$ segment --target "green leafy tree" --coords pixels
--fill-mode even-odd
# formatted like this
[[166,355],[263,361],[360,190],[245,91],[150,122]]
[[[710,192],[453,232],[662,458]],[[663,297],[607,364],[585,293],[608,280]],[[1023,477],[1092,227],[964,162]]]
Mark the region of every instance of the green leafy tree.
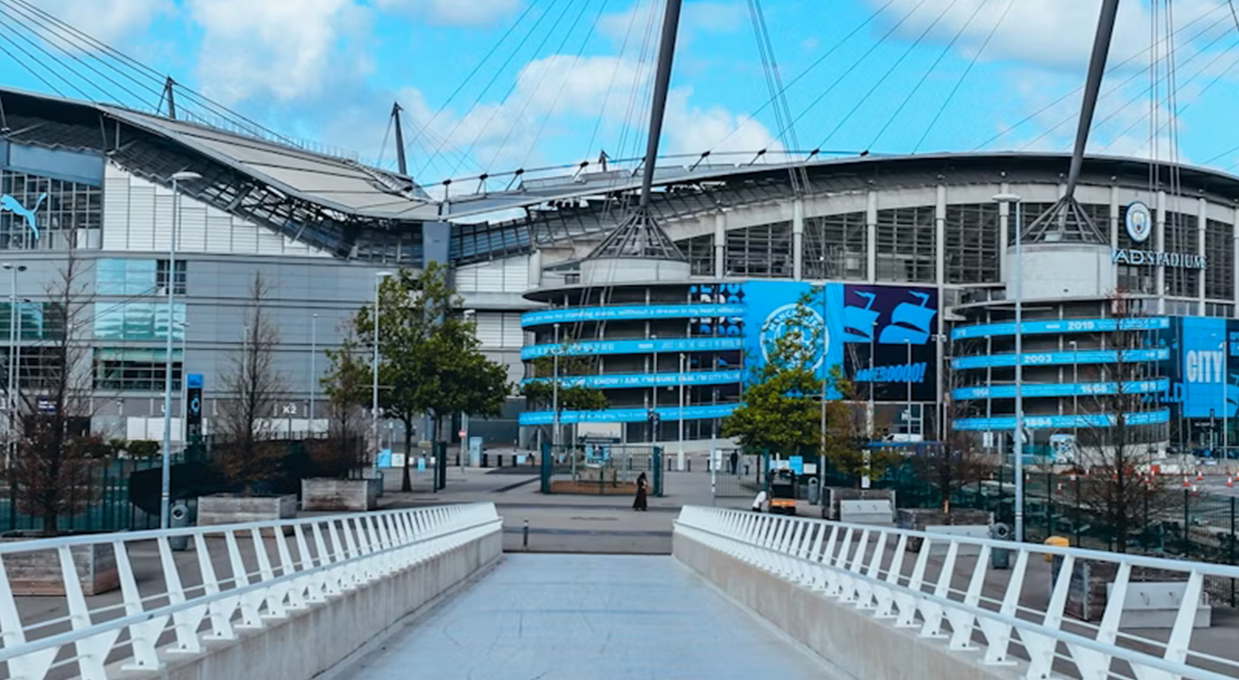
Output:
[[[539,408],[551,409],[557,404],[559,412],[567,411],[595,411],[607,409],[610,403],[602,391],[586,387],[580,377],[595,374],[596,368],[593,357],[583,355],[575,350],[575,341],[569,340],[558,345],[558,381],[556,379],[555,356],[540,357],[531,363],[531,379],[523,384],[521,390],[522,394]],[[555,394],[556,382],[559,382],[557,399]]]
[[901,464],[904,459],[897,453],[887,449],[867,447],[873,438],[869,428],[865,402],[859,400],[854,384],[843,376],[841,369],[837,365],[830,368],[827,380],[829,389],[838,395],[838,399],[828,400],[825,405],[827,426],[823,440],[822,453],[834,469],[856,479],[858,485],[862,478],[879,479],[888,470]]
[[[379,288],[379,405],[382,413],[401,422],[404,428],[406,454],[412,452],[414,425],[424,414],[430,416],[432,425],[431,441],[438,441],[443,417],[457,412],[480,417],[498,416],[511,390],[505,365],[488,360],[481,352],[475,324],[458,312],[463,300],[453,293],[447,279],[447,267],[431,262],[419,273],[403,270],[381,282]],[[353,332],[373,351],[374,306],[365,306],[352,318]],[[372,377],[369,365],[355,363],[349,370],[360,373],[362,384],[370,384]],[[402,480],[402,490],[412,491],[410,472],[411,455],[406,455]],[[369,405],[369,394],[363,389],[359,404]]]
[[[816,353],[813,349],[821,343],[821,327],[814,321],[806,295],[787,316],[778,320],[782,332],[776,335],[767,351],[767,360],[755,367],[743,394],[742,402],[722,423],[722,436],[734,437],[748,450],[791,453],[819,446],[821,433],[820,397],[824,384],[815,371]],[[777,329],[762,329],[764,333]]]

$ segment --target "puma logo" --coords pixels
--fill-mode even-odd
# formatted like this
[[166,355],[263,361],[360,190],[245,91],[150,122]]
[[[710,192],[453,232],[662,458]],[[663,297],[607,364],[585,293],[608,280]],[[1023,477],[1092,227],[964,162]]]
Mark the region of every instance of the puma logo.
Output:
[[41,193],[33,208],[27,209],[15,198],[10,195],[6,195],[0,196],[0,212],[10,212],[23,218],[31,231],[35,240],[39,239],[39,233],[36,216],[36,212],[47,197],[47,193]]

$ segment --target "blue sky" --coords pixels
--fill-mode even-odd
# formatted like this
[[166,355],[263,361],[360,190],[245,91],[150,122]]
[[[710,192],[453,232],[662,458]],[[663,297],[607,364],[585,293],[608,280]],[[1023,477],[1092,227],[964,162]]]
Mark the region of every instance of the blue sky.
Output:
[[[641,150],[660,0],[18,0],[31,2],[232,108],[281,132],[359,151],[362,158],[391,166],[395,156],[386,121],[393,99],[405,108],[410,166],[420,182],[596,158],[602,149],[612,157],[637,156]],[[1075,131],[1079,94],[1101,0],[760,0],[784,84],[792,127],[780,124],[766,80],[746,0],[686,0],[663,146],[665,153],[735,152],[741,160],[760,148],[900,153],[985,149],[1068,150]],[[1124,2],[1110,59],[1117,67],[1104,85],[1091,151],[1171,158],[1235,171],[1239,153],[1239,126],[1233,125],[1239,32],[1224,0],[1148,0]],[[1,53],[0,76],[7,85],[42,91],[50,88]],[[1173,81],[1165,78],[1167,25],[1175,26]],[[149,109],[155,102],[114,91],[112,99]],[[1159,65],[1150,70],[1152,36],[1157,33]],[[1148,92],[1153,72],[1160,83],[1157,106]],[[1150,120],[1155,114],[1161,129],[1152,145]]]

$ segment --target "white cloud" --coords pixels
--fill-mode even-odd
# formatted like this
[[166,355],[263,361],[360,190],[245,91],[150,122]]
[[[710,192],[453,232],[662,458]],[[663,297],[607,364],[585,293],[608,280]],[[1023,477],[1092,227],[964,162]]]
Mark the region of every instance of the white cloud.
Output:
[[[1095,36],[1102,0],[1011,0],[1010,8],[986,49],[988,59],[1010,59],[1057,69],[1077,69],[1087,62]],[[895,0],[884,16],[888,26],[907,16],[899,31],[904,36],[918,35],[928,28],[938,16],[943,16],[931,30],[930,36],[940,41],[949,41],[963,28],[958,48],[970,56],[978,50],[1008,6],[1008,2],[987,2],[983,0],[959,0],[945,9],[938,3],[927,3],[919,9],[920,0]],[[1127,2],[1120,5],[1110,54],[1111,66],[1144,51],[1149,47],[1151,20],[1146,3]],[[1174,18],[1178,29],[1205,15],[1210,15],[1184,32],[1190,37],[1222,17],[1221,12],[1225,3],[1218,0],[1175,0]],[[875,8],[884,4],[884,0],[867,0]],[[1223,25],[1218,30],[1233,30],[1233,25]],[[976,18],[968,22],[975,12]]]
[[[171,0],[93,0],[86,2],[79,0],[31,0],[33,4],[60,20],[105,43],[113,46],[145,28],[155,17],[171,8]],[[17,17],[28,17],[33,13],[26,11],[19,11],[9,7],[7,11]],[[29,19],[33,25],[38,22]]]
[[[628,37],[629,49],[637,50],[649,32],[650,36],[650,45],[656,48],[665,4],[662,0],[637,0],[625,10],[604,14],[598,21],[598,32],[619,46]],[[730,33],[747,25],[749,15],[744,3],[736,0],[704,0],[684,3],[680,21],[679,40],[690,40],[694,33]]]
[[766,127],[754,119],[735,114],[722,107],[698,108],[690,103],[691,89],[677,89],[670,93],[664,128],[666,142],[659,154],[697,154],[709,150],[715,153],[769,151],[772,157],[784,148]]
[[343,43],[359,35],[366,22],[366,11],[349,0],[188,0],[189,15],[203,30],[197,67],[198,78],[204,92],[229,104],[257,96],[269,96],[278,101],[287,101],[320,94],[328,84],[330,70],[363,71],[368,62],[363,52],[343,50]]
[[444,25],[475,26],[491,24],[506,18],[521,8],[523,0],[376,0],[377,8],[384,10],[392,10],[412,12],[434,23]]

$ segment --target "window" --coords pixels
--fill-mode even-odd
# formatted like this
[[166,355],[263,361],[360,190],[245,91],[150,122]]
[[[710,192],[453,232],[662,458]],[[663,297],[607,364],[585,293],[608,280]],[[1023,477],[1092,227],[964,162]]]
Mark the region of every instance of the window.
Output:
[[[157,263],[153,260],[102,258],[96,262],[96,292],[101,295],[134,296],[157,294],[156,275]],[[167,261],[161,261],[165,269]]]
[[864,211],[805,219],[803,273],[806,279],[838,280],[865,280],[868,274],[867,247],[867,230]]
[[1208,220],[1206,227],[1205,252],[1207,267],[1204,274],[1205,280],[1205,295],[1209,298],[1228,300],[1234,300],[1234,252],[1232,239],[1233,225],[1215,220]]
[[[1199,237],[1198,224],[1199,220],[1197,216],[1174,212],[1168,212],[1164,232],[1163,250],[1170,253],[1199,254]],[[1177,267],[1164,267],[1165,294],[1180,297],[1199,297],[1200,270]]]
[[1232,304],[1216,303],[1206,303],[1205,308],[1205,315],[1213,317],[1234,318],[1235,306]]
[[944,255],[947,282],[959,284],[992,283],[1000,281],[999,264],[1001,258],[1000,241],[999,207],[997,203],[982,203],[980,204],[949,205],[946,210]]
[[65,250],[71,246],[96,249],[100,247],[103,214],[102,193],[99,187],[42,177],[9,170],[0,171],[0,194],[12,197],[21,207],[32,211],[33,225],[39,231],[37,239],[26,216],[6,210],[0,213],[0,250],[16,249],[25,250]]
[[[162,392],[165,386],[166,350],[156,349],[118,348],[97,348],[95,352],[95,369],[94,384],[96,389],[107,390]],[[182,358],[179,350],[174,350],[172,372],[173,390],[181,390]]]
[[[169,324],[166,303],[158,302],[129,302],[127,303],[95,303],[95,337],[99,339],[118,341],[166,341]],[[181,340],[184,332],[185,312],[185,304],[176,303],[173,310],[173,340],[177,341]]]
[[901,282],[923,282],[928,283],[936,281],[936,242],[935,209],[932,205],[912,208],[878,210],[876,254],[877,260],[876,278],[880,281]]
[[691,274],[697,276],[714,276],[714,234],[707,234],[686,240],[677,242],[677,246],[682,250],[689,260],[691,268]]
[[[183,260],[175,260],[175,273],[174,280],[175,288],[173,292],[176,295],[182,295],[186,294],[187,268],[187,262]],[[168,282],[168,260],[159,260],[157,263],[155,286],[158,294],[166,294]]]
[[727,233],[726,243],[725,266],[727,276],[770,278],[791,278],[793,274],[792,227],[790,221],[773,224],[734,230]]
[[[26,340],[48,340],[62,337],[66,316],[58,303],[19,301],[17,306],[20,314],[18,320],[20,337]],[[9,302],[0,302],[0,332],[8,333],[12,322]],[[6,341],[9,336],[3,335]]]

